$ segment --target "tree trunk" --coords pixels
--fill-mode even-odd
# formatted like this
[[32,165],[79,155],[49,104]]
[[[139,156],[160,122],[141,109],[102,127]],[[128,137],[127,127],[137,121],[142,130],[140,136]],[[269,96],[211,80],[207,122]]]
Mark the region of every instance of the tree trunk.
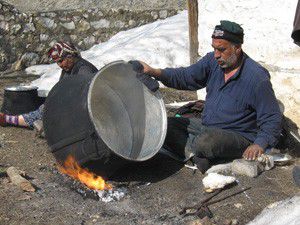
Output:
[[195,63],[198,59],[199,57],[198,50],[199,46],[198,37],[198,0],[187,0],[188,11],[189,29],[189,36],[190,60],[190,64],[191,64]]

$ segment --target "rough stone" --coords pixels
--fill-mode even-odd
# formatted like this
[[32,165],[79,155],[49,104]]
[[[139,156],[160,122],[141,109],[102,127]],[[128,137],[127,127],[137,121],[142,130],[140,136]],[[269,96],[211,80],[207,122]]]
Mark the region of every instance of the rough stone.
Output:
[[20,18],[27,19],[28,17],[29,16],[25,13],[21,13],[20,16]]
[[80,47],[84,47],[84,43],[85,42],[81,41],[79,42],[78,43],[79,48]]
[[3,21],[1,21],[0,24],[0,29],[1,29],[7,32],[8,30],[9,32],[9,24],[7,22]]
[[6,69],[7,69],[7,65],[8,63],[7,58],[8,60],[8,54],[7,56],[6,52],[0,50],[0,70],[2,71]]
[[45,13],[45,16],[48,17],[52,18],[56,17],[56,13],[54,12],[49,12]]
[[62,16],[58,19],[62,22],[67,22],[69,20],[65,17],[62,17]]
[[56,40],[52,40],[49,44],[49,47],[51,47],[56,43],[58,42]]
[[43,44],[39,44],[37,48],[35,48],[35,51],[40,52],[44,52],[48,50],[49,49],[45,49],[45,45]]
[[82,16],[86,19],[90,18],[88,17],[90,16],[86,13],[85,12]]
[[61,23],[61,27],[62,26],[67,29],[70,30],[74,30],[75,28],[75,23],[72,21],[68,23]]
[[70,35],[71,42],[75,42],[73,43],[77,42],[78,37],[76,36],[78,35]]
[[33,21],[33,16],[31,14],[29,18],[29,23],[32,23]]
[[9,10],[7,7],[3,6],[2,9],[4,12],[8,12]]
[[159,12],[159,16],[162,20],[163,19],[167,18],[168,14],[168,11],[166,10],[162,10],[160,11]]
[[125,25],[125,23],[121,21],[117,20],[119,21],[115,21],[114,26],[114,27],[119,28],[123,28]]
[[96,9],[95,12],[96,15],[100,17],[104,15],[102,11],[99,10],[98,12],[98,9]]
[[47,41],[49,39],[49,35],[47,34],[40,34],[40,41],[43,42]]
[[131,26],[135,26],[136,25],[136,21],[134,20],[129,20],[128,25]]
[[17,60],[17,61],[13,63],[12,67],[13,71],[19,71],[23,69],[24,69],[22,65],[22,61],[21,60]]
[[75,22],[77,22],[81,20],[81,17],[77,16],[74,16],[72,20]]
[[0,15],[0,21],[3,21],[5,19],[4,15]]
[[262,165],[259,162],[255,161],[247,161],[243,159],[237,159],[233,161],[231,168],[233,174],[241,175],[245,175],[251,177],[255,177],[257,176],[264,170]]
[[54,20],[46,17],[41,17],[39,21],[41,22],[43,26],[47,28],[52,29],[56,28],[57,25]]
[[91,37],[84,38],[83,43],[84,41],[84,43],[87,47],[91,47],[95,42],[96,40],[94,36],[89,36]]
[[79,32],[83,32],[89,30],[91,26],[90,25],[87,21],[82,19],[83,20],[80,20],[77,26],[77,31]]
[[36,30],[34,24],[32,23],[28,23],[27,25],[26,23],[23,31],[24,33],[33,32]]
[[20,24],[17,24],[13,25],[11,30],[12,32],[12,34],[17,34],[22,28]]
[[32,52],[28,52],[24,54],[21,58],[21,62],[23,66],[28,67],[34,65],[36,65],[38,62],[40,58],[38,54]]
[[11,21],[15,21],[15,16],[13,14],[8,20],[8,21],[13,20]]
[[154,20],[158,19],[158,13],[156,11],[152,11],[151,14],[151,15]]
[[232,172],[231,171],[232,163],[227,163],[225,164],[220,164],[212,166],[211,168],[206,171],[207,174],[212,173],[228,174]]
[[109,21],[105,19],[102,19],[98,21],[94,21],[90,23],[91,25],[94,29],[105,28],[109,28],[110,24],[110,23]]

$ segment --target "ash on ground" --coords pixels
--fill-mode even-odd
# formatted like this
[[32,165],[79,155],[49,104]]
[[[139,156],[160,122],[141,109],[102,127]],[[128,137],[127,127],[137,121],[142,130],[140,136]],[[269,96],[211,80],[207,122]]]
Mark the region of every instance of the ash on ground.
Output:
[[118,201],[125,197],[125,196],[127,193],[127,189],[124,187],[120,188],[118,188],[111,190],[94,191],[97,193],[97,194],[99,198],[99,201],[105,202],[105,203],[114,201]]

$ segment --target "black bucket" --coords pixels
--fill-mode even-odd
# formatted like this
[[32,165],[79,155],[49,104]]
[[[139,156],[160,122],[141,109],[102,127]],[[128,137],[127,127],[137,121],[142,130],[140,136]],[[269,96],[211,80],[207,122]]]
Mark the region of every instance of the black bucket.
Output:
[[6,87],[4,90],[4,98],[1,110],[3,113],[11,115],[17,115],[30,112],[36,110],[40,105],[44,103],[44,98],[42,98],[38,96],[37,87],[25,86],[9,86],[11,87]]
[[[46,100],[43,119],[46,139],[56,159],[62,164],[70,154],[81,165],[97,160],[97,170],[103,173],[100,175],[109,176],[114,171],[130,161],[143,161],[148,159],[155,155],[159,150],[164,140],[166,131],[166,112],[161,98],[159,93],[152,93],[136,78],[136,74],[132,69],[132,65],[120,61],[110,64],[101,69],[98,73],[94,75],[82,74],[64,79],[55,85],[50,92]],[[153,117],[156,122],[150,121],[149,114]],[[127,94],[128,91],[132,92]]]

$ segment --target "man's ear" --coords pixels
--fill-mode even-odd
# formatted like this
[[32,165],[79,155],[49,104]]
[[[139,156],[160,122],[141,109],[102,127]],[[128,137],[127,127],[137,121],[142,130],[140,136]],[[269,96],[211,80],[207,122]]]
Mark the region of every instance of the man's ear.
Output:
[[237,45],[234,46],[236,46],[236,50],[237,54],[241,54],[242,51],[241,44]]

